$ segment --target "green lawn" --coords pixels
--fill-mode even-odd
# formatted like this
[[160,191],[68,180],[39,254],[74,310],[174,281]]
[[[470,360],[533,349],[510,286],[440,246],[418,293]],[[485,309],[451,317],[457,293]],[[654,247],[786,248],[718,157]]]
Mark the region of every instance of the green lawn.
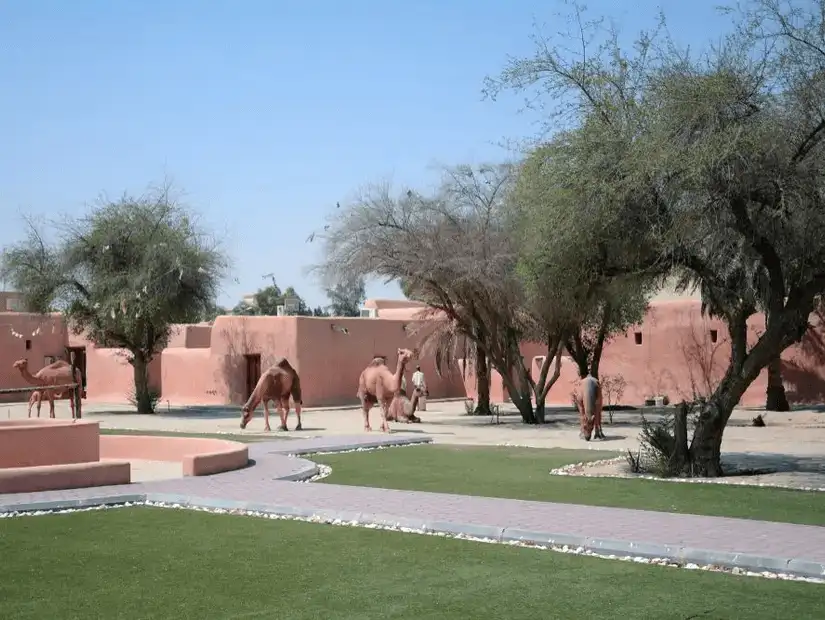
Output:
[[101,428],[99,432],[103,435],[134,435],[168,437],[191,437],[200,438],[219,439],[249,443],[261,441],[282,440],[288,440],[295,438],[281,432],[273,432],[267,435],[224,434],[214,433],[193,433],[166,431],[144,430],[133,430],[121,429]]
[[825,618],[825,599],[822,586],[641,565],[518,548],[364,529],[149,508],[137,508],[0,520],[0,616],[4,619],[83,620],[255,618],[285,620],[349,619],[382,620],[401,618],[451,620],[562,618],[567,619],[728,619]]
[[332,466],[332,473],[323,483],[365,486],[556,502],[632,508],[659,511],[745,518],[815,525],[825,525],[825,494],[782,489],[710,484],[694,484],[608,478],[591,478],[549,475],[549,470],[567,464],[613,457],[616,453],[554,449],[549,450],[522,448],[428,445],[414,447],[313,457],[319,462]]

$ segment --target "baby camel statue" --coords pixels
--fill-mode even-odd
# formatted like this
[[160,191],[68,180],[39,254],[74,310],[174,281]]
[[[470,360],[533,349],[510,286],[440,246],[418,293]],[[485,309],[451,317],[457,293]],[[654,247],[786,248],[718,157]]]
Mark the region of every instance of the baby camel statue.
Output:
[[249,398],[242,408],[242,416],[240,428],[244,429],[251,420],[255,410],[259,404],[263,403],[265,422],[265,431],[270,431],[268,400],[276,403],[280,419],[280,430],[288,432],[287,421],[290,407],[289,400],[291,395],[294,404],[298,422],[294,430],[298,431],[302,430],[301,416],[302,408],[302,400],[299,376],[285,357],[277,358],[274,365],[263,372]]
[[589,374],[580,380],[579,385],[580,391],[572,396],[579,413],[581,430],[580,437],[586,441],[590,441],[592,433],[593,439],[605,439],[601,424],[603,401],[601,385],[598,379]]
[[392,373],[386,365],[383,357],[376,357],[360,375],[357,395],[361,403],[365,431],[371,431],[371,426],[369,420],[369,414],[372,407],[378,403],[381,413],[381,431],[390,432],[388,420],[406,416],[408,422],[421,422],[413,413],[407,418],[402,402],[398,400],[402,379],[407,362],[414,357],[414,351],[399,348],[397,351],[398,359],[395,373]]
[[39,398],[31,395],[29,403],[29,418],[31,413],[31,406],[36,403],[39,417],[40,403],[43,397],[48,398],[50,409],[50,418],[55,418],[55,398],[60,398],[68,391],[69,400],[73,421],[80,417],[81,410],[75,411],[75,400],[71,389],[57,390],[44,389],[49,386],[64,385],[73,383],[82,384],[82,378],[80,370],[76,368],[73,377],[71,364],[61,359],[46,366],[33,375],[28,368],[28,360],[22,359],[14,362],[13,367],[18,370],[28,383],[44,387]]

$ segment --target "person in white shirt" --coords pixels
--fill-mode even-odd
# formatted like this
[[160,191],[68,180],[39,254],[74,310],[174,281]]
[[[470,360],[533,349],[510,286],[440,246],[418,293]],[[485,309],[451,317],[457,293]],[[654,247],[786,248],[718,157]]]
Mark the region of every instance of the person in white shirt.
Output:
[[412,382],[414,387],[413,398],[413,411],[416,411],[416,403],[419,411],[426,411],[426,404],[427,390],[425,378],[420,366],[416,366],[416,370],[412,376]]

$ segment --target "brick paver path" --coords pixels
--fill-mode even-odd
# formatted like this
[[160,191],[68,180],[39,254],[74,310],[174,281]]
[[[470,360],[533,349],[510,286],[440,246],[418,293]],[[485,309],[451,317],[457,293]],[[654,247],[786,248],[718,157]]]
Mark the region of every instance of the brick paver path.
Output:
[[708,563],[813,576],[825,576],[825,527],[613,508],[323,484],[303,484],[287,481],[283,478],[308,477],[316,470],[312,462],[284,455],[395,443],[415,443],[429,438],[394,436],[340,436],[288,441],[254,443],[248,447],[254,467],[212,476],[146,482],[126,485],[33,493],[0,495],[0,512],[34,508],[32,504],[134,495],[134,499],[179,502],[212,507],[243,508],[306,516],[313,515],[421,528],[510,540],[517,539],[581,546],[605,553],[671,558],[685,562]]

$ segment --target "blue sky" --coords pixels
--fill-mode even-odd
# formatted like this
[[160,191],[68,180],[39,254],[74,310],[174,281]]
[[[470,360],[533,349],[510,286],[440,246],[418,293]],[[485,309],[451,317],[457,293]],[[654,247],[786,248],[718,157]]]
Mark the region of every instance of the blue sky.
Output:
[[[219,234],[234,263],[233,278],[226,282],[220,301],[227,306],[265,284],[262,275],[273,273],[282,289],[292,284],[311,305],[327,303],[324,293],[304,268],[320,259],[319,245],[305,242],[337,201],[344,202],[362,184],[389,178],[398,184],[425,185],[433,180],[433,165],[498,160],[510,154],[500,146],[502,139],[534,135],[536,116],[518,113],[521,98],[513,96],[494,103],[480,98],[483,78],[501,68],[507,55],[530,55],[534,18],[552,33],[563,27],[552,25],[562,3],[525,0],[312,1],[216,0],[0,0],[0,211],[4,214],[0,247],[18,240],[25,230],[19,214],[30,213],[45,221],[60,214],[80,212],[100,195],[139,191],[169,175],[212,230]],[[628,36],[653,24],[659,5],[665,9],[672,32],[681,43],[698,46],[723,32],[728,22],[714,11],[720,0],[611,2],[590,0],[587,14],[612,16]],[[372,282],[367,290],[371,297],[402,297],[397,285]]]

